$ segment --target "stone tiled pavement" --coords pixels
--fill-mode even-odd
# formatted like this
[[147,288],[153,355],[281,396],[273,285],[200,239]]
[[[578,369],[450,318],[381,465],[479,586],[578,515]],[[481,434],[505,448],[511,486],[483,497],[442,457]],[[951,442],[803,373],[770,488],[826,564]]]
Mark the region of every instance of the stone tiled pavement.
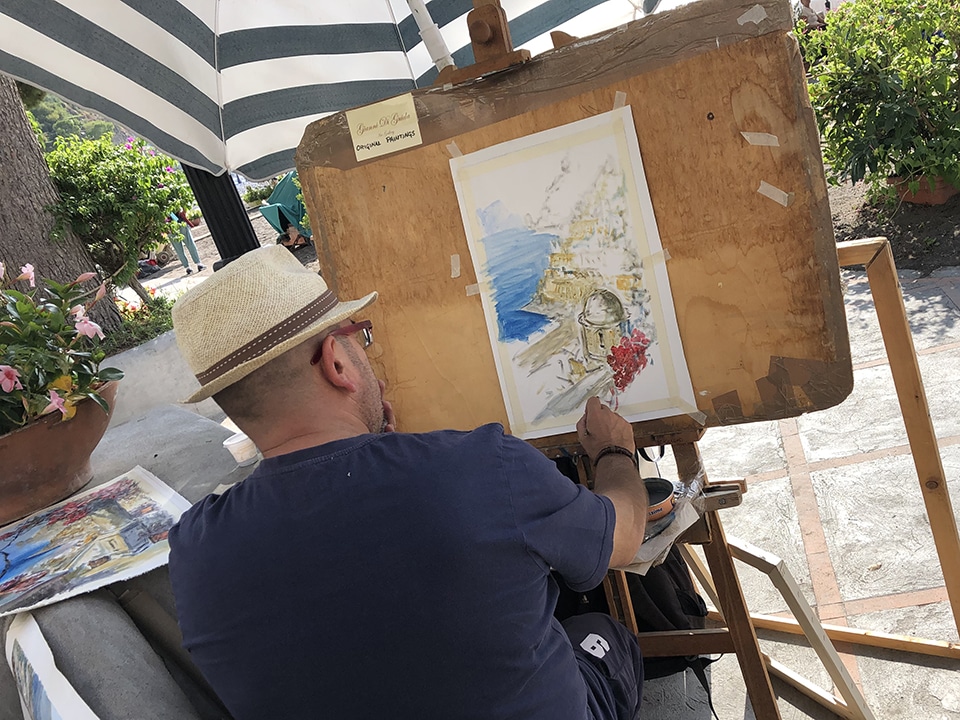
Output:
[[[854,391],[840,406],[792,419],[708,430],[699,446],[711,479],[746,478],[748,489],[741,506],[720,514],[727,532],[781,557],[824,623],[939,640],[958,640],[882,340],[864,271],[843,271],[847,286],[845,298],[854,369]],[[925,279],[901,272],[902,287],[955,514],[960,519],[960,316],[960,269],[952,268]],[[878,719],[960,719],[960,662],[890,651],[838,646],[844,661]],[[646,718],[710,718],[702,693],[689,672],[686,678],[648,682]],[[711,669],[714,701],[721,720],[753,718],[735,657],[724,657]],[[761,645],[771,656],[829,690],[829,678],[804,640],[761,630]],[[738,563],[742,586],[751,611],[769,614],[786,612],[786,605],[764,574]],[[833,718],[832,714],[775,680],[783,718]],[[661,475],[676,477],[670,453],[660,464]]]

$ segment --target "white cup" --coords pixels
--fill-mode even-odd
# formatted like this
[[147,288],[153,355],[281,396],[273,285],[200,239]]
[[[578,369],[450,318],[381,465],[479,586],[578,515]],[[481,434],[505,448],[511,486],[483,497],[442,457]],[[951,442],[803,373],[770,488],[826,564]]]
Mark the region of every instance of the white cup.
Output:
[[240,467],[248,466],[254,463],[258,460],[259,456],[258,450],[254,443],[243,432],[235,434],[223,441],[223,445],[232,455]]

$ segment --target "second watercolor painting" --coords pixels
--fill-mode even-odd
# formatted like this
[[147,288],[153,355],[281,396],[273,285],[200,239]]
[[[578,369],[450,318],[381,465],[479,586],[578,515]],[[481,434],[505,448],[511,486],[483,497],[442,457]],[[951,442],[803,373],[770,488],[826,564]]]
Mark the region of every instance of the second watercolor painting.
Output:
[[673,300],[630,108],[626,107],[451,159],[451,167],[512,433],[525,439],[573,431],[588,398],[595,395],[633,422],[695,412],[696,404],[683,351]]

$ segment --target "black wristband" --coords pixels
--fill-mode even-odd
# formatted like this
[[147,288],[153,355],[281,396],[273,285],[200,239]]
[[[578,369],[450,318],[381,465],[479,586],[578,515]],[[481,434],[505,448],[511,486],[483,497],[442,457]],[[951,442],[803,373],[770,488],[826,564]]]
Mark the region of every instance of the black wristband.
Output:
[[630,458],[639,472],[639,460],[635,451],[632,452],[626,448],[620,446],[612,445],[602,448],[597,454],[594,460],[594,465],[597,466],[602,458],[608,455],[615,454],[623,455]]

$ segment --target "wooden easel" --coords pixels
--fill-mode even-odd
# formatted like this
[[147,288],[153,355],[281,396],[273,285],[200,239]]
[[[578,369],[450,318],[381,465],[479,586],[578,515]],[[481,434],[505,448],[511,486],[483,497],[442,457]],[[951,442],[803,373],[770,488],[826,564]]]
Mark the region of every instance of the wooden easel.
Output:
[[[472,267],[449,167],[451,146],[463,154],[610,110],[621,93],[631,107],[661,238],[697,406],[695,414],[635,424],[637,447],[672,444],[683,480],[704,472],[696,442],[705,427],[794,416],[838,404],[852,389],[852,372],[826,186],[815,162],[819,148],[787,0],[705,0],[581,41],[561,37],[563,46],[532,60],[516,57],[498,19],[470,32],[497,45],[503,57],[474,51],[484,66],[440,79],[438,86],[412,93],[423,144],[371,160],[358,161],[344,113],[312,123],[298,149],[297,164],[325,278],[336,294],[355,298],[377,288],[381,298],[368,312],[390,352],[373,361],[406,431],[420,432],[445,427],[469,429],[490,421],[508,424],[482,309],[474,291],[477,271]],[[702,653],[736,650],[757,718],[774,720],[780,715],[719,517],[710,511],[705,520],[713,541],[705,548],[728,628],[670,640],[674,654],[693,641]],[[530,442],[550,457],[577,452],[575,432]],[[624,585],[614,578],[613,605],[630,602]]]
[[891,248],[886,238],[880,237],[845,242],[838,245],[839,264],[844,267],[861,265],[865,267],[913,458],[953,614],[955,626],[960,630],[960,535],[947,486],[944,470],[933,425]]
[[[644,656],[680,656],[736,652],[737,657],[754,712],[759,719],[774,719],[780,717],[777,701],[733,562],[733,556],[716,510],[708,510],[703,517],[709,537],[702,542],[711,574],[716,585],[717,599],[727,625],[723,628],[694,631],[637,634]],[[702,429],[671,435],[669,439],[677,462],[679,480],[686,485],[706,475],[697,444],[703,433]],[[636,635],[638,630],[624,571],[613,569],[605,580],[604,588],[611,613]],[[582,483],[590,485],[592,470],[585,456],[578,456],[577,466]],[[547,457],[560,457],[580,449],[575,447],[542,446]],[[634,427],[640,430],[643,424],[639,423]]]

